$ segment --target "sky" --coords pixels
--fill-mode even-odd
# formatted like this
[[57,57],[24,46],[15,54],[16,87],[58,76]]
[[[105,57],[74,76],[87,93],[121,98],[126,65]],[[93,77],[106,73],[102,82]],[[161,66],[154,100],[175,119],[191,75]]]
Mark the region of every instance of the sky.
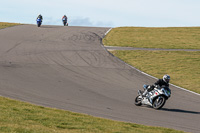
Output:
[[61,19],[63,15],[67,15],[68,19],[69,26],[78,26],[101,27],[122,27],[126,26],[143,27],[183,27],[200,26],[200,0],[1,0],[0,5],[0,22],[10,22],[30,24],[36,24],[36,17],[41,13],[43,17],[43,25],[62,25]]

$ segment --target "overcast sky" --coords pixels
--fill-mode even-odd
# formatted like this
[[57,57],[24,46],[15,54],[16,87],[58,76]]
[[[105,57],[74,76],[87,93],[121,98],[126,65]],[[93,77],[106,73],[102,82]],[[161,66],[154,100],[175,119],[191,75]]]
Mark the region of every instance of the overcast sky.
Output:
[[35,24],[35,21],[38,14],[42,14],[44,19],[42,24],[49,25],[62,25],[61,17],[65,14],[68,16],[68,21],[69,25],[78,26],[118,27],[123,26],[131,26],[154,27],[165,27],[196,26],[200,26],[200,0],[2,0],[0,3],[0,22],[11,22],[22,23]]

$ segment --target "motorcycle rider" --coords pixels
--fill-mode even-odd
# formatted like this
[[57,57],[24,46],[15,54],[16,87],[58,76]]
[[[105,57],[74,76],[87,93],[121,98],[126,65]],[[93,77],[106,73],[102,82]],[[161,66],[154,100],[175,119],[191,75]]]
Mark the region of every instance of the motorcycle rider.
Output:
[[41,14],[40,13],[36,19],[37,22],[37,19],[41,19],[41,23],[43,19],[43,18]]
[[67,24],[67,16],[65,14],[62,18],[62,21],[66,21]]
[[162,79],[158,79],[154,84],[155,85],[151,85],[150,87],[150,85],[146,87],[146,88],[143,94],[142,95],[143,97],[146,96],[147,93],[151,91],[156,87],[154,86],[158,86],[160,88],[163,86],[169,87],[170,76],[166,74],[167,75],[164,75]]

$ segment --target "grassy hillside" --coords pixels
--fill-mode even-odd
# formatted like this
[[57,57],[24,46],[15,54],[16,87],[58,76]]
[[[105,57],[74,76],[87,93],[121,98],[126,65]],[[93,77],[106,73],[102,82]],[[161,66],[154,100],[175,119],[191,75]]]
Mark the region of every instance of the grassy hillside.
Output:
[[[200,93],[200,51],[196,52],[176,51],[112,51],[113,54],[126,62],[139,69],[145,72],[158,78],[162,78],[163,74],[167,74],[171,75],[171,83],[175,84],[184,88]],[[200,49],[200,27],[174,28],[143,28],[131,27],[129,28],[125,27],[123,28],[114,28],[106,37],[103,41],[104,45],[117,46],[129,47],[150,48],[155,48],[186,49],[184,48],[191,49]]]
[[162,78],[163,74],[168,74],[172,77],[171,78],[170,82],[181,87],[191,90],[195,92],[200,93],[200,51],[196,52],[192,52],[174,51],[111,51],[113,54],[129,64],[141,70],[158,78]]
[[0,110],[1,108],[0,115],[0,132],[9,133],[150,133],[154,132],[159,133],[182,133],[184,132],[158,127],[153,127],[140,125],[136,124],[120,122],[99,118],[93,117],[88,115],[80,114],[62,110],[47,108],[13,100],[5,98],[0,97]]
[[20,25],[19,23],[12,23],[0,22],[0,29],[13,26]]
[[146,48],[160,48],[181,49],[200,49],[200,27],[180,27],[160,28],[154,28],[134,27],[123,27],[119,28],[113,28],[105,38],[103,41],[104,45],[115,46],[131,47]]
[[[183,133],[182,131],[178,131],[171,129],[164,128],[158,127],[154,127],[146,126],[130,123],[119,122],[105,119],[93,117],[91,116],[67,111],[55,109],[38,106],[27,103],[9,99],[8,98],[0,97],[0,133],[150,133],[154,132],[159,133]],[[0,28],[5,28],[5,26],[12,26],[16,24],[4,23],[0,23]]]

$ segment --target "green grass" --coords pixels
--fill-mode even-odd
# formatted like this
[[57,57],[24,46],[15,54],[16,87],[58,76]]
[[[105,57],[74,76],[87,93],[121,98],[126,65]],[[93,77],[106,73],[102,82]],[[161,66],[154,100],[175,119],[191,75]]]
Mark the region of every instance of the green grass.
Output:
[[21,25],[18,23],[12,23],[0,22],[0,29],[8,27],[16,26],[17,25]]
[[67,111],[49,108],[38,106],[33,105],[23,102],[13,100],[6,98],[0,97],[0,132],[9,133],[150,133],[154,132],[159,133],[183,133],[180,131],[176,131],[176,130],[158,127],[153,127],[121,122],[98,118],[87,115],[75,113]]
[[[161,79],[164,74],[169,74],[171,77],[171,83],[195,92],[200,93],[200,52],[172,51],[112,51],[113,54],[126,62],[142,71]],[[148,48],[155,48],[178,49],[200,49],[200,27],[180,27],[158,28],[122,27],[120,28],[116,28],[112,29],[104,39],[103,41],[104,45],[115,46],[129,47]]]
[[161,78],[164,74],[168,74],[172,77],[171,78],[170,82],[181,87],[183,87],[196,92],[200,94],[200,51],[196,52],[170,51],[109,51],[113,54],[129,64],[147,73],[156,77]]
[[181,49],[200,49],[200,27],[180,27],[160,28],[154,28],[134,27],[122,27],[120,28],[113,28],[107,35],[104,39],[103,42],[105,45],[114,46],[130,47],[147,48],[160,48]]
[[[38,106],[27,103],[14,100],[8,98],[0,97],[0,133],[150,133],[154,132],[159,133],[184,133],[181,131],[159,127],[153,127],[129,123],[115,121],[99,118],[87,115],[66,111]],[[0,23],[0,28],[3,28],[11,26],[18,25],[19,24],[4,23]]]

